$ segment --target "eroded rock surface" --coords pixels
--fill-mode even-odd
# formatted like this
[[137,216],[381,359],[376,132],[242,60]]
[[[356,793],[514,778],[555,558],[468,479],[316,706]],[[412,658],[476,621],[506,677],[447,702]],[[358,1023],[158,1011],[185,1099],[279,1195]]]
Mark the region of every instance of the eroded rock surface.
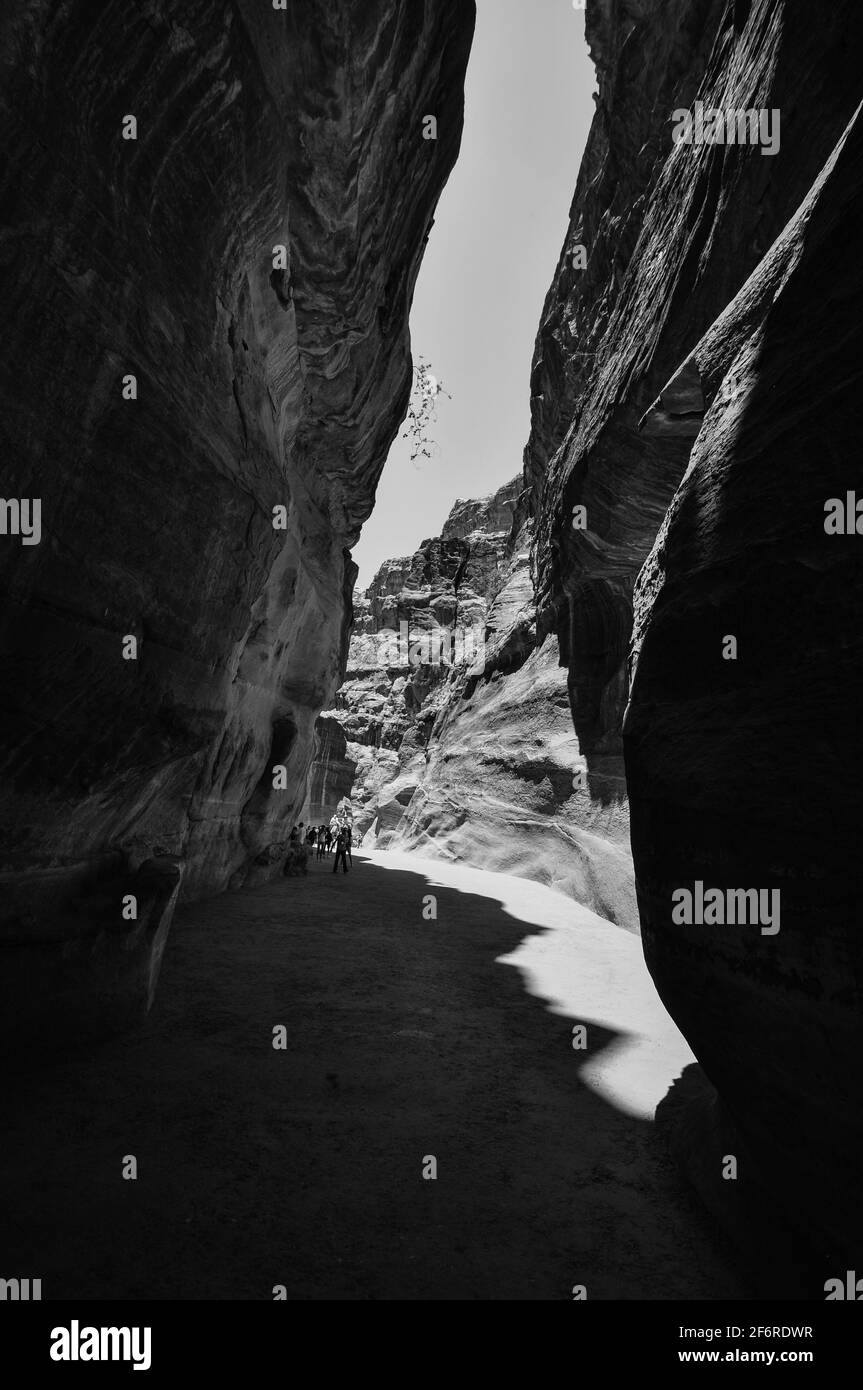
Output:
[[349,756],[344,730],[338,720],[325,716],[316,721],[314,757],[310,774],[306,801],[301,817],[305,824],[317,825],[329,823],[339,804],[345,798],[350,799],[357,765]]
[[[0,184],[0,278],[5,310],[0,362],[4,495],[41,499],[43,536],[39,546],[2,536],[2,872],[15,904],[38,869],[50,876],[55,912],[117,866],[160,852],[181,858],[189,895],[222,889],[283,840],[304,799],[318,713],[330,701],[344,670],[355,568],[349,558],[410,392],[407,311],[436,201],[457,153],[474,6],[461,0],[365,0],[362,5],[309,0],[280,11],[252,0],[39,5],[15,0],[0,20],[5,165]],[[6,919],[10,943],[27,927],[24,908]],[[437,115],[438,140],[421,138],[425,114]],[[137,120],[137,140],[121,136],[127,114]],[[137,638],[137,659],[123,659],[125,637]],[[285,766],[284,785],[274,790],[272,768]]]
[[[833,1275],[858,1261],[863,1222],[854,1166],[858,1152],[863,962],[855,915],[862,748],[853,692],[861,678],[861,539],[824,534],[824,502],[853,488],[860,392],[860,149],[859,8],[844,2],[820,12],[782,0],[616,4],[589,0],[586,24],[599,78],[598,108],[580,174],[564,251],[543,314],[532,376],[532,435],[524,458],[529,510],[535,518],[539,633],[558,632],[594,805],[610,805],[625,798],[624,757],[633,810],[632,841],[647,959],[662,996],[720,1094],[709,1120],[680,1108],[683,1143],[707,1199],[728,1216],[742,1184],[771,1205]],[[782,929],[767,936],[755,925],[674,925],[672,891],[699,881],[722,888],[781,889]],[[773,110],[782,118],[779,149],[671,141],[673,112],[701,99],[708,107]],[[740,1159],[740,1185],[722,1180],[722,1157],[729,1152]],[[639,572],[632,691],[628,686],[634,591]],[[738,637],[737,660],[722,659],[724,637]],[[587,270],[573,268],[576,245],[587,248]],[[586,529],[571,525],[577,506],[586,507]]]
[[[530,524],[519,525],[519,479],[488,498],[456,501],[440,537],[424,541],[414,556],[385,562],[366,593],[355,598],[356,627],[351,641],[345,682],[329,717],[342,723],[357,770],[353,791],[355,832],[368,846],[405,849],[548,883],[610,919],[635,930],[637,918],[625,803],[595,804],[588,793],[585,764],[572,726],[565,678],[554,633],[537,642],[533,585],[529,570]],[[335,784],[326,799],[335,804]]]
[[[863,227],[863,130],[857,115],[798,214],[693,354],[710,403],[687,470],[637,585],[632,692],[624,731],[647,960],[720,1095],[725,1132],[802,1226],[814,1228],[820,1256],[852,1262],[863,1226],[857,1171],[861,1137],[861,998],[863,977],[858,918],[861,737],[859,711],[849,696],[862,682],[863,536],[825,533],[825,503],[853,488],[863,372],[863,279],[855,247]],[[684,883],[686,879],[779,893],[780,925],[680,926],[669,920],[670,894]],[[736,660],[722,659],[728,636],[737,642]],[[722,1021],[734,1014],[732,1035]],[[810,1194],[801,1213],[798,1193]]]
[[[356,833],[383,847],[397,826],[426,767],[425,751],[437,717],[484,654],[491,601],[518,562],[513,556],[509,537],[521,480],[515,480],[484,500],[456,503],[440,537],[424,540],[412,556],[385,561],[364,594],[354,595],[354,623],[344,680],[330,716],[341,724],[358,769],[353,791]],[[324,799],[335,804],[336,790],[316,764],[313,773],[327,788]]]

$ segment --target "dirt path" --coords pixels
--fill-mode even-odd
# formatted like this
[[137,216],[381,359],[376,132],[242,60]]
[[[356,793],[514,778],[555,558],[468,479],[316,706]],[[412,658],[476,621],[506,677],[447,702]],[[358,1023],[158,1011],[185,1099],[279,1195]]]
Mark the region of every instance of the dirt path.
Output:
[[[144,1031],[74,1059],[58,1037],[56,1062],[7,1085],[2,1160],[4,1274],[43,1278],[43,1298],[272,1299],[275,1284],[297,1299],[570,1299],[573,1284],[585,1284],[589,1300],[746,1297],[711,1228],[668,1163],[636,1099],[671,1045],[650,1036],[632,1067],[622,1054],[645,1023],[609,1025],[587,1014],[588,1050],[572,1048],[573,1008],[555,996],[560,980],[614,994],[617,1012],[638,1014],[645,989],[638,942],[534,884],[397,856],[358,857],[348,877],[312,861],[309,876],[214,899],[183,911],[169,940],[156,1007]],[[597,959],[603,927],[618,961],[609,977]],[[124,1155],[137,1157],[137,1181],[121,1179]],[[423,898],[436,896],[437,920],[423,920]],[[287,1028],[287,1049],[273,1050],[273,1027]],[[437,1158],[437,1179],[422,1178],[425,1156]]]

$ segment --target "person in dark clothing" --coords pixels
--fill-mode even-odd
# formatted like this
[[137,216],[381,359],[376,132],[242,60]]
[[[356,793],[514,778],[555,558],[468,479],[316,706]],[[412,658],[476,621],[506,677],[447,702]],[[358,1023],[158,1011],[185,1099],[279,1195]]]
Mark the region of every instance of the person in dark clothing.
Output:
[[336,849],[333,872],[336,873],[341,858],[344,873],[348,873],[347,855],[348,843],[346,830],[342,829],[339,833],[336,840]]
[[299,853],[299,838],[296,826],[292,828],[289,840],[288,850],[283,870],[284,876],[293,876],[300,872]]
[[345,827],[346,845],[347,855],[350,866],[352,869],[352,829],[349,825]]

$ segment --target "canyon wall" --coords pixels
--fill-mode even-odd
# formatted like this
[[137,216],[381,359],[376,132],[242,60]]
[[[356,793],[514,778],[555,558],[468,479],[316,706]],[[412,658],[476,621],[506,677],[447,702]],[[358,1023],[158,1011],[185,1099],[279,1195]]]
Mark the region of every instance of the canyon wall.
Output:
[[[742,1211],[774,1210],[821,1273],[840,1276],[859,1259],[863,1214],[855,1170],[860,1141],[862,958],[855,912],[863,752],[854,696],[863,674],[860,537],[825,533],[825,503],[852,490],[861,376],[859,231],[861,218],[860,12],[844,0],[820,12],[790,0],[588,0],[587,28],[600,90],[561,259],[543,311],[532,374],[532,430],[524,461],[528,509],[535,520],[538,630],[559,635],[575,724],[596,805],[631,799],[632,843],[646,958],[664,1001],[689,1040],[710,1083],[691,1104],[668,1108],[675,1144],[708,1202],[740,1231]],[[781,892],[781,926],[776,933],[751,923],[687,924],[672,919],[673,892],[708,887]],[[676,108],[765,110],[781,121],[778,148],[671,140]],[[738,1157],[739,1181],[723,1180],[724,1156]]]
[[515,480],[480,502],[457,500],[440,536],[423,540],[413,555],[384,561],[367,590],[354,596],[354,624],[344,681],[330,715],[341,724],[357,767],[353,791],[355,837],[370,846],[387,847],[400,827],[403,814],[425,774],[428,746],[442,711],[456,697],[467,674],[481,657],[486,635],[489,604],[512,567],[510,532],[520,480]]
[[306,825],[328,824],[344,799],[350,800],[355,778],[357,763],[350,757],[344,731],[339,721],[331,717],[321,717],[316,721],[313,759],[309,776],[306,799],[299,818]]
[[[357,769],[353,791],[355,835],[368,847],[416,850],[427,858],[442,858],[524,877],[555,887],[615,922],[637,931],[637,914],[625,803],[595,804],[588,793],[585,765],[571,721],[565,672],[561,669],[556,635],[549,633],[538,642],[529,558],[533,524],[522,521],[520,478],[486,498],[456,501],[439,537],[424,540],[414,555],[385,562],[364,594],[355,597],[355,621],[344,682],[328,718],[341,722]],[[334,778],[326,801],[335,805],[338,789]],[[323,769],[317,762],[312,776],[320,782]]]
[[[190,896],[243,882],[257,860],[273,864],[305,797],[316,718],[339,684],[346,656],[355,568],[349,558],[410,395],[408,310],[434,207],[458,151],[474,6],[464,0],[290,0],[284,11],[254,0],[109,0],[95,7],[81,0],[9,0],[0,17],[4,167],[0,180],[0,279],[5,309],[0,369],[4,497],[41,499],[41,543],[0,537],[3,951],[11,1027],[59,971],[84,1015],[146,1004],[165,926],[164,892],[144,890],[138,920],[121,918],[119,906],[143,863],[146,883],[181,880]],[[437,139],[422,138],[427,114],[437,118]]]

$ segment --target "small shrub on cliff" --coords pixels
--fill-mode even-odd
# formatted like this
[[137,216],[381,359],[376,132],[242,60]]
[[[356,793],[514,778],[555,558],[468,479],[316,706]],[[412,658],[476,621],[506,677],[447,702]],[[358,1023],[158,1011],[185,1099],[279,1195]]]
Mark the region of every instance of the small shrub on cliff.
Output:
[[451,399],[443,384],[431,371],[431,364],[420,356],[413,366],[413,382],[410,402],[401,438],[409,440],[411,444],[411,461],[415,462],[420,457],[431,458],[433,453],[438,447],[430,435],[430,430],[437,420],[436,406],[437,398],[442,394]]

